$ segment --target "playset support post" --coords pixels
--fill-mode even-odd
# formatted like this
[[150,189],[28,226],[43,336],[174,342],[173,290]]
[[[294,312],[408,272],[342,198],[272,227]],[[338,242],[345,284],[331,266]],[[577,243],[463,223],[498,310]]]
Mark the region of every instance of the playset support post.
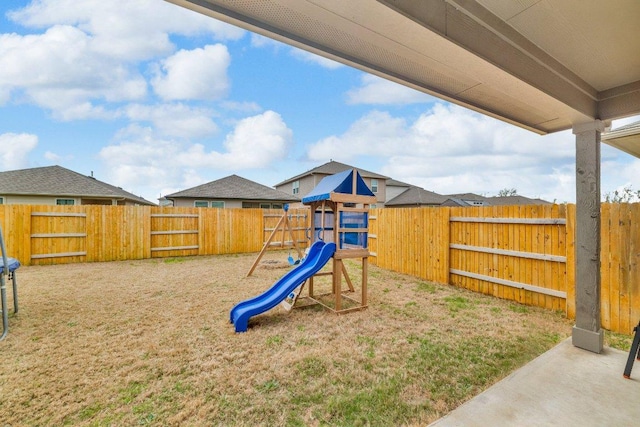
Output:
[[[327,178],[336,177],[350,172],[349,192],[344,191],[345,181],[334,180],[340,186],[342,191],[329,191],[325,194],[318,195],[316,200],[306,201],[303,197],[303,203],[311,208],[310,225],[313,235],[312,240],[322,240],[335,242],[338,250],[334,253],[331,272],[319,273],[315,276],[326,275],[332,275],[332,285],[331,294],[315,295],[314,277],[309,278],[307,288],[308,298],[314,304],[319,304],[332,311],[339,314],[367,308],[368,259],[369,253],[367,246],[368,220],[369,205],[376,202],[376,197],[364,183],[356,170],[351,170]],[[349,293],[354,294],[356,289],[344,263],[344,259],[361,259],[360,298],[348,294],[346,289],[343,290],[342,278],[344,277]],[[325,302],[327,297],[333,297],[332,307]],[[350,214],[356,222],[349,224],[346,219]],[[348,242],[347,236],[356,237],[354,242]],[[322,181],[316,188],[323,186]]]

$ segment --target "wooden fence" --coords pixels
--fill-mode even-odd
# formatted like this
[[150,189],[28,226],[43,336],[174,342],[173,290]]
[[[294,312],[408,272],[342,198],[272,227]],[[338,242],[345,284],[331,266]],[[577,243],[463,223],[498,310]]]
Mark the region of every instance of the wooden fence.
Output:
[[[414,275],[428,280],[457,286],[530,305],[565,311],[570,319],[575,317],[575,205],[553,205],[549,206],[510,206],[488,207],[380,209],[372,211],[370,229],[371,262],[383,268]],[[640,204],[602,204],[601,287],[602,325],[605,329],[630,334],[640,318]]]
[[603,328],[624,333],[631,333],[634,327],[640,319],[640,203],[634,204],[603,204],[601,211],[601,317]]
[[258,251],[262,247],[263,221],[263,211],[259,209],[220,209],[123,206],[54,206],[0,205],[0,218],[9,252],[26,265],[105,261],[198,255],[226,254]]
[[[575,314],[575,205],[451,208],[375,209],[371,211],[369,241],[372,263],[384,268],[531,305],[565,311],[571,319]],[[259,252],[282,212],[256,209],[227,209],[111,206],[52,206],[0,205],[0,219],[9,253],[26,265],[142,259],[148,258]],[[602,204],[601,288],[602,326],[612,331],[630,333],[640,317],[640,204]],[[296,239],[304,240],[309,217],[306,210],[290,211]]]

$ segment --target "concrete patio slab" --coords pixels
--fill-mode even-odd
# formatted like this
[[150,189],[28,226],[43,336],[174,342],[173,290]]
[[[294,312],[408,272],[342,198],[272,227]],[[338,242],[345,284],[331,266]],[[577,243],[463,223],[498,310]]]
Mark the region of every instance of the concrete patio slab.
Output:
[[629,353],[605,347],[601,355],[577,348],[567,339],[558,345],[447,415],[431,424],[435,427],[474,426],[629,426],[640,425],[640,361],[635,361],[630,380],[622,377]]

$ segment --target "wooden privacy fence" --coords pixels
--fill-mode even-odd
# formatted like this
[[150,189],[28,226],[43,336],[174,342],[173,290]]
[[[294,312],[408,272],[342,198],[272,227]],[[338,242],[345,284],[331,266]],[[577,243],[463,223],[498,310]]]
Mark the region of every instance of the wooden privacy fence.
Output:
[[[439,283],[447,283],[479,292],[536,306],[565,311],[571,319],[575,314],[575,205],[550,205],[546,206],[506,206],[496,207],[375,209],[371,211],[369,241],[371,256],[369,260],[380,267],[416,276]],[[166,257],[259,252],[282,210],[111,206],[56,206],[0,205],[0,219],[9,253],[25,265],[104,261]],[[617,332],[630,333],[640,318],[640,204],[603,204],[601,212],[601,285],[602,327]],[[296,240],[305,241],[309,210],[290,210]]]
[[601,286],[602,326],[606,329],[630,334],[640,319],[640,203],[633,204],[603,204],[601,212]]
[[263,211],[259,209],[223,209],[125,206],[56,206],[0,205],[0,222],[4,231],[9,252],[26,265],[105,261],[198,255],[226,254],[259,251],[263,242]]
[[[372,211],[370,229],[371,262],[383,268],[414,275],[432,281],[450,284],[483,293],[535,306],[564,311],[572,319],[575,315],[575,205],[549,205],[545,206],[509,206],[487,207],[379,209]],[[629,334],[640,318],[640,204],[602,204],[601,293],[602,308],[601,317],[603,328]]]

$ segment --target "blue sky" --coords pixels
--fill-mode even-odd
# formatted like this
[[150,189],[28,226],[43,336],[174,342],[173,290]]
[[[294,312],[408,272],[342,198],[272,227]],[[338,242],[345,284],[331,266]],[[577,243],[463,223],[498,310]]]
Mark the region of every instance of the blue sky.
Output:
[[[6,0],[0,4],[0,171],[58,164],[71,170],[98,178],[155,202],[161,196],[233,174],[270,186],[333,159],[395,178],[443,194],[470,192],[492,196],[504,188],[516,188],[519,194],[560,202],[575,201],[575,160],[574,137],[569,131],[543,137],[294,48],[220,22],[160,0],[48,0],[30,1]],[[602,194],[628,186],[640,190],[640,161],[603,144],[602,155]],[[639,118],[614,121],[614,128]]]

